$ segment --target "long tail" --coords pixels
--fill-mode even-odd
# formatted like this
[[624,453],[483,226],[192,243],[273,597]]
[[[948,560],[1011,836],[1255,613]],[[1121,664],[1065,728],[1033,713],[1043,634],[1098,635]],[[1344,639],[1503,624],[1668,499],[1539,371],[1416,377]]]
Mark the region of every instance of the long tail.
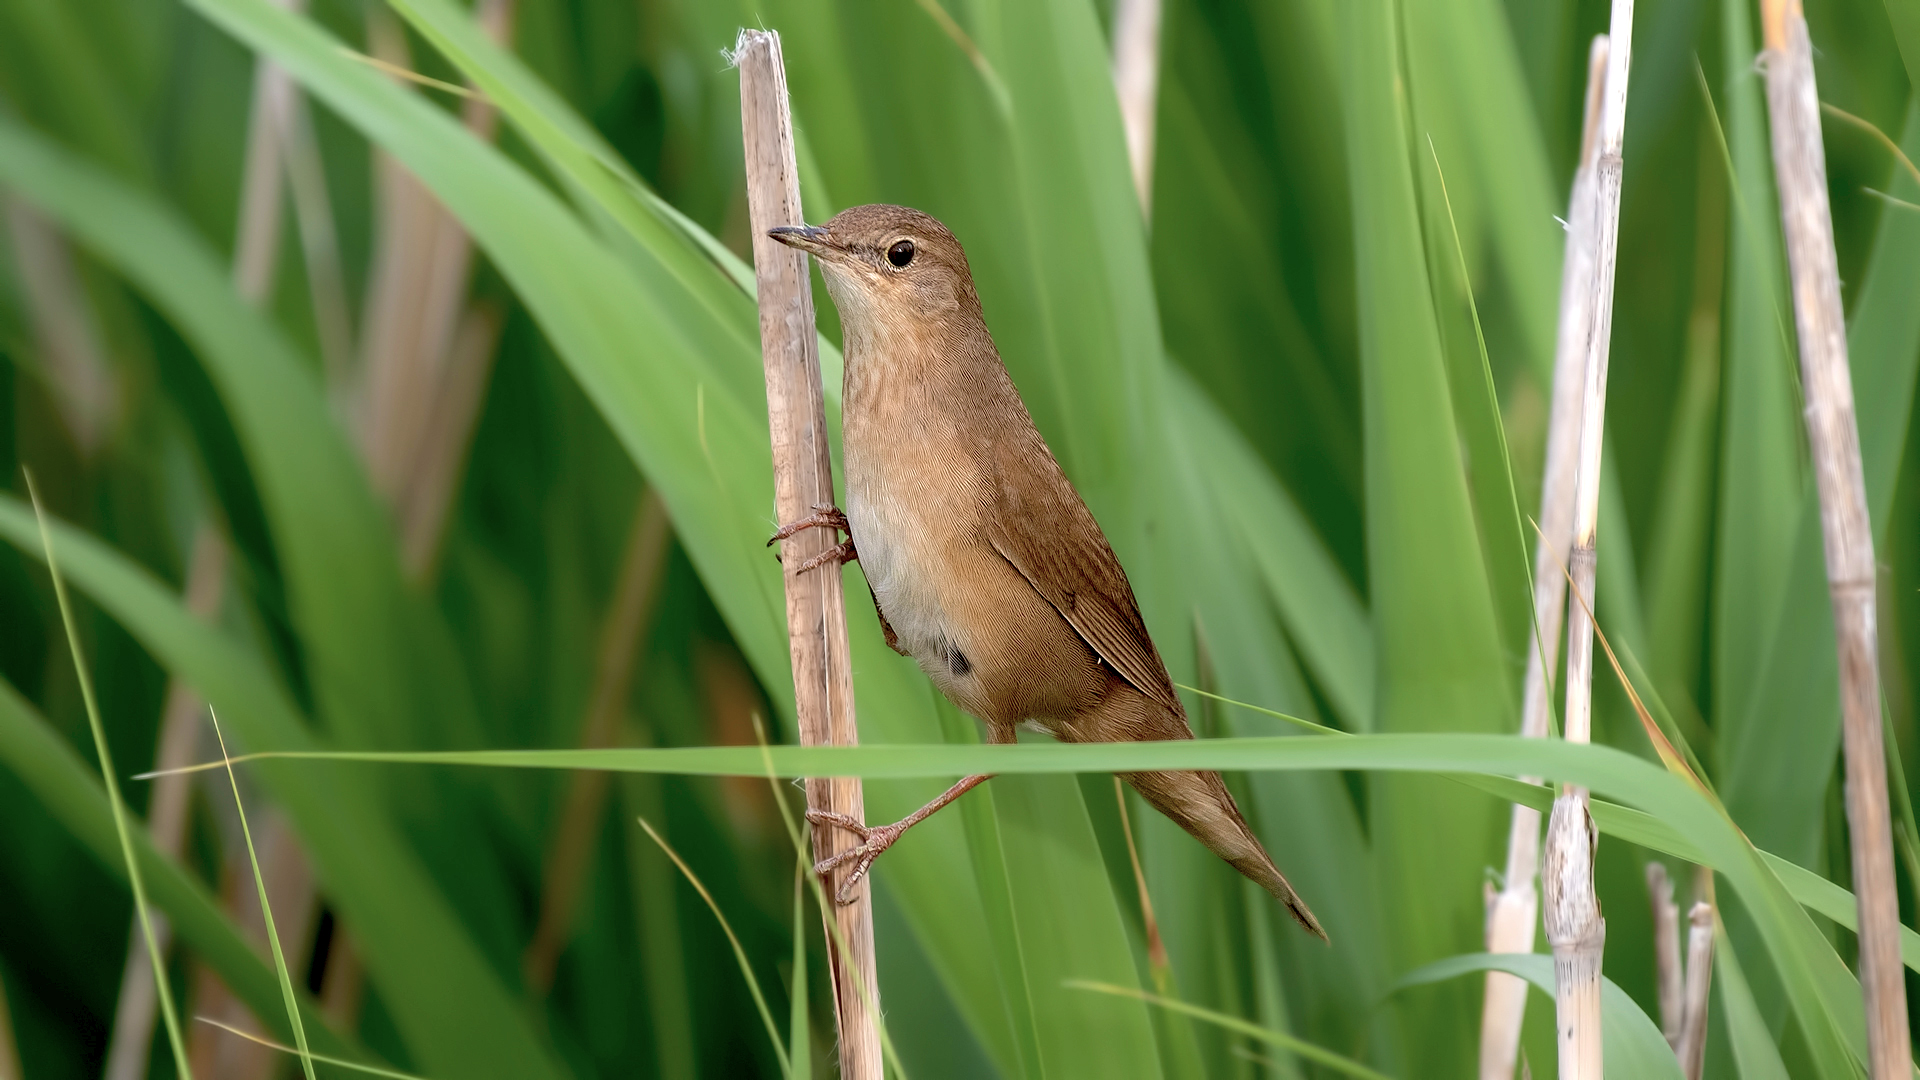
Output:
[[1306,903],[1301,899],[1248,826],[1218,772],[1145,772],[1120,774],[1147,801],[1232,866],[1275,896],[1304,928],[1327,941],[1327,935]]

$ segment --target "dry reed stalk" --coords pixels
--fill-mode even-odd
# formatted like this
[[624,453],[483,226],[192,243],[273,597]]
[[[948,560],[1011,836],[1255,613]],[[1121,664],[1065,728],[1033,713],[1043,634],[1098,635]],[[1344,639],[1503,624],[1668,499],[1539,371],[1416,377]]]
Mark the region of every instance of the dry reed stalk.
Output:
[[[374,269],[370,272],[356,414],[363,455],[375,487],[394,510],[400,526],[403,567],[416,580],[430,572],[485,387],[500,323],[497,313],[469,308],[466,297],[474,254],[470,236],[429,190],[384,153],[377,158],[380,221]],[[376,58],[403,71],[409,67],[404,34],[390,15],[369,19],[370,50]],[[513,19],[514,0],[482,0],[473,17],[496,43],[508,40]],[[483,98],[468,97],[461,107],[464,125],[482,139],[491,140],[497,128],[497,110]]]
[[295,86],[282,136],[283,164],[293,202],[326,381],[331,395],[343,394],[349,377],[353,347],[353,329],[331,200],[326,185],[323,163],[304,98]]
[[[293,829],[282,815],[270,809],[255,823],[254,838],[261,873],[272,902],[282,942],[290,945],[289,964],[295,972],[305,970],[306,950],[311,944],[319,906],[313,873]],[[193,1075],[231,1080],[272,1080],[287,1059],[269,1047],[232,1036],[211,1025],[194,1024],[187,1037]],[[243,841],[236,838],[241,826],[231,804],[213,800],[223,818],[222,905],[256,950],[264,955],[269,947],[265,917],[252,877]],[[231,994],[211,967],[200,966],[195,975],[194,1012],[240,1029],[260,1026],[249,1007]]]
[[272,285],[279,258],[283,203],[281,176],[283,157],[281,149],[294,91],[293,81],[284,69],[262,58],[255,69],[232,271],[238,293],[250,304],[260,305]]
[[26,202],[9,194],[3,198],[11,244],[36,349],[53,400],[83,462],[91,460],[106,442],[120,409],[121,390],[103,344],[101,331],[66,237]]
[[1859,923],[1859,970],[1867,1021],[1870,1076],[1875,1080],[1894,1080],[1911,1075],[1912,1057],[1899,938],[1900,924],[1893,863],[1879,674],[1873,540],[1865,493],[1827,186],[1819,106],[1807,26],[1798,0],[1767,0],[1763,5],[1764,53],[1772,147],[1791,277],[1806,425],[1819,498],[1824,549],[1837,647],[1845,757],[1845,791]]
[[[1596,539],[1621,192],[1623,135],[1631,56],[1633,0],[1613,0],[1606,74],[1599,119],[1593,200],[1575,212],[1592,215],[1594,258],[1584,371],[1569,585],[1579,600],[1567,618],[1567,666],[1564,731],[1567,742],[1590,742],[1594,630],[1591,617],[1597,561]],[[1606,928],[1592,880],[1597,833],[1589,811],[1587,789],[1566,784],[1556,799],[1548,826],[1544,860],[1545,930],[1555,958],[1559,1076],[1564,1080],[1602,1080],[1601,965]]]
[[[665,564],[671,534],[666,510],[655,489],[649,488],[638,501],[613,596],[601,630],[593,693],[582,728],[580,745],[588,750],[614,746],[627,705],[637,665],[641,633],[647,624]],[[556,963],[570,936],[579,895],[592,860],[593,842],[605,811],[610,776],[603,771],[572,772],[562,810],[547,847],[540,912],[535,934],[523,953],[522,966],[528,987],[538,996],[550,990]]]
[[19,1057],[4,981],[0,979],[0,1080],[25,1080]]
[[1678,1050],[1685,1023],[1685,973],[1680,945],[1678,907],[1674,900],[1673,884],[1663,863],[1651,862],[1645,868],[1653,920],[1656,981],[1662,1032],[1670,1046]]
[[[1570,196],[1554,370],[1535,561],[1533,601],[1537,640],[1528,653],[1521,734],[1539,739],[1548,735],[1553,671],[1557,664],[1566,600],[1565,568],[1571,543],[1574,489],[1594,251],[1590,217],[1581,210],[1592,202],[1597,123],[1607,55],[1607,38],[1601,34],[1591,42],[1582,145]],[[1538,914],[1537,878],[1539,863],[1540,811],[1516,803],[1512,812],[1503,888],[1487,897],[1486,948],[1491,953],[1532,953]],[[1507,973],[1489,972],[1485,984],[1479,1066],[1480,1080],[1509,1080],[1514,1075],[1529,986],[1525,981]]]
[[[238,292],[251,303],[260,304],[271,288],[280,255],[284,196],[292,193],[324,368],[332,382],[343,376],[351,346],[351,330],[332,212],[318,151],[300,91],[284,68],[262,57],[255,69],[234,258],[234,273]],[[279,6],[297,12],[305,10],[305,0],[273,0]]]
[[1155,128],[1162,16],[1162,0],[1119,0],[1114,10],[1112,73],[1127,145],[1132,176],[1144,219],[1150,218],[1155,144]]
[[475,303],[467,306],[456,327],[434,399],[429,403],[409,481],[397,505],[402,567],[416,581],[432,575],[483,402],[505,314],[494,303]]
[[[835,503],[807,255],[771,240],[768,229],[803,224],[784,64],[777,32],[742,30],[731,59],[740,72],[746,175],[775,478],[776,512],[782,522],[810,517],[815,506]],[[796,568],[836,543],[829,530],[808,528],[781,543],[798,732],[806,745],[854,745],[858,741],[841,575],[832,568],[801,574]],[[880,1080],[882,1075],[870,884],[862,881],[853,891],[852,902],[826,913],[839,927],[827,937],[842,1076],[854,1080]],[[864,820],[862,789],[857,777],[806,781],[807,807]],[[858,843],[846,829],[815,825],[811,832],[816,859],[825,859]]]
[[1695,902],[1690,912],[1682,1028],[1675,1049],[1686,1080],[1699,1080],[1703,1072],[1714,943],[1715,913],[1711,902]]
[[363,960],[353,939],[336,915],[332,937],[322,973],[320,1004],[322,1013],[336,1030],[352,1031],[358,1028],[365,987],[365,972]]
[[[107,1080],[138,1080],[146,1075],[158,1005],[150,955],[140,944],[138,919],[130,920],[129,948],[116,1007],[103,1077]],[[164,773],[194,764],[204,703],[190,687],[177,680],[170,680],[163,710],[154,768]],[[221,603],[228,552],[224,541],[216,529],[204,522],[196,532],[185,587],[185,606],[192,616],[210,621]],[[184,845],[192,777],[176,771],[153,780],[147,817],[154,848],[166,856],[178,858]],[[170,945],[170,924],[157,912],[151,917],[157,949],[164,956]]]

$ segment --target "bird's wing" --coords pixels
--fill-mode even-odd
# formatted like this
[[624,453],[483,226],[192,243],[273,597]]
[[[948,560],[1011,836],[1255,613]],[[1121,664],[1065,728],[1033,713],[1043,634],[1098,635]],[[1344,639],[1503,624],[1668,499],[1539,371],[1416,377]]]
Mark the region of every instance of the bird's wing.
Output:
[[1101,658],[1144,695],[1183,715],[1166,669],[1153,644],[1124,571],[1099,526],[1042,442],[1034,452],[1010,455],[1001,459],[993,510],[985,519],[990,542],[1062,616]]

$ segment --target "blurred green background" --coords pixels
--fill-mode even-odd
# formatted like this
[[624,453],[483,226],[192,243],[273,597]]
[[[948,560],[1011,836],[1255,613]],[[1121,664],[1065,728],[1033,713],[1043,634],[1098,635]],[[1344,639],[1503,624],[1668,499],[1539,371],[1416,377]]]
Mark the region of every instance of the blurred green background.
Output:
[[[774,525],[731,44],[743,24],[782,32],[811,222],[859,202],[904,202],[943,218],[967,246],[992,332],[1041,429],[1111,537],[1177,681],[1359,733],[1516,731],[1561,253],[1589,41],[1609,16],[1599,0],[1165,0],[1150,199],[1138,201],[1110,73],[1112,10],[1100,0],[478,0],[308,0],[0,0],[0,757],[0,1066],[42,1078],[173,1076],[76,678],[21,474],[30,468],[52,516],[122,788],[153,837],[146,883],[170,928],[166,972],[185,1013],[287,1037],[230,791],[220,778],[126,781],[146,768],[218,758],[203,701],[238,749],[415,750],[705,745],[795,741],[778,567],[761,542]],[[1405,990],[1406,972],[1480,947],[1483,895],[1503,855],[1508,804],[1455,783],[1409,773],[1258,772],[1230,777],[1250,820],[1332,934],[1331,950],[1137,799],[1130,812],[1166,965],[1153,950],[1109,777],[1003,777],[912,834],[876,871],[881,990],[902,1076],[1311,1077],[1338,1073],[1245,1035],[1061,984],[1083,978],[1167,993],[1403,1076],[1470,1076],[1480,1016],[1478,975]],[[656,824],[725,912],[801,1066],[834,1067],[818,912],[796,907],[795,854],[766,781],[277,762],[240,771],[261,865],[315,1049],[437,1077],[779,1076],[783,1067],[720,925],[634,819]],[[1636,13],[1601,530],[1598,620],[1755,846],[1848,885],[1832,635],[1805,443],[1752,7],[1742,0],[1642,0]],[[1920,448],[1908,439],[1920,342],[1920,186],[1884,139],[1920,157],[1920,13],[1906,0],[1812,0],[1807,11],[1824,102],[1828,170],[1880,576],[1881,669],[1898,775],[1913,773],[1920,646]],[[1818,986],[1725,886],[1708,1076],[1851,1076],[1850,933],[1817,916]],[[848,581],[863,742],[977,741],[979,733],[882,642],[858,580]],[[1598,859],[1609,977],[1657,1019],[1643,849],[1608,836]],[[292,1076],[292,1061],[190,1020],[183,1035],[197,1076]],[[1653,758],[1618,682],[1596,676],[1596,740]],[[1293,733],[1284,723],[1189,697],[1202,736]],[[891,821],[945,781],[870,781],[869,816]],[[1554,1073],[1551,1000],[1532,996],[1524,1046],[1534,1077]],[[1910,805],[1895,808],[1902,908],[1911,922],[1919,866]],[[1476,318],[1499,400],[1487,400]]]

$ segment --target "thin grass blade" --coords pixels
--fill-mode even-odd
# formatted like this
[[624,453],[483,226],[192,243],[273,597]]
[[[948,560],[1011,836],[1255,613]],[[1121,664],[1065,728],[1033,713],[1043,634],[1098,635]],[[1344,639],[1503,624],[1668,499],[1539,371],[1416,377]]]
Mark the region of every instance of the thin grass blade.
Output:
[[65,583],[55,555],[52,536],[30,471],[25,476],[38,526],[42,549],[53,584],[72,660],[75,666],[127,877],[131,886],[144,941],[149,954],[163,1020],[178,1075],[188,1080],[192,1077],[165,963],[154,934],[143,870],[135,856],[128,813],[119,786],[90,674],[86,664]]

